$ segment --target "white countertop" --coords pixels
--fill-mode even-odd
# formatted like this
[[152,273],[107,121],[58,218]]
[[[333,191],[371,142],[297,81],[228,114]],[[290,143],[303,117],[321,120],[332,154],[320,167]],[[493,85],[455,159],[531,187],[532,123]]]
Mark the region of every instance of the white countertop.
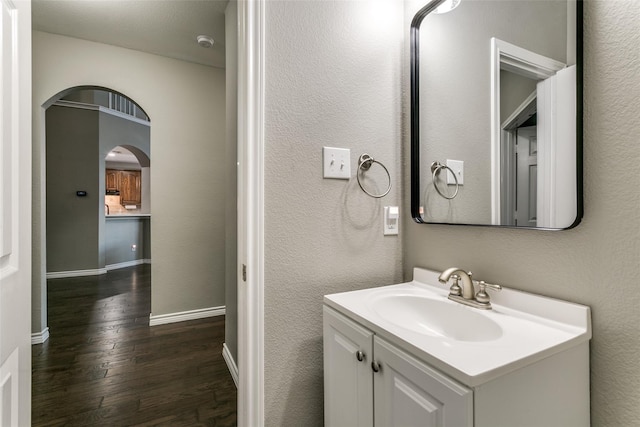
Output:
[[[587,341],[591,338],[591,320],[589,307],[503,287],[502,291],[491,293],[493,310],[481,310],[448,300],[448,286],[438,283],[438,272],[415,268],[413,281],[400,284],[324,296],[324,303],[360,323],[381,337],[401,347],[466,385],[473,387]],[[372,302],[385,297],[385,295],[412,295],[430,298],[474,312],[486,317],[500,326],[502,333],[488,341],[459,341],[443,336],[429,335],[387,320],[372,308]]]

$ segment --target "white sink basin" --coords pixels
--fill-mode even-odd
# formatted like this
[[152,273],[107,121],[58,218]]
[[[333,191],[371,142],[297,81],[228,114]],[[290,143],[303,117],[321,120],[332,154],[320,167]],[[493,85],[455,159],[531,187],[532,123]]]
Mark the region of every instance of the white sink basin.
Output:
[[498,323],[479,313],[478,309],[462,306],[457,303],[407,294],[391,294],[372,299],[370,303],[372,310],[386,320],[399,326],[420,333],[463,341],[489,341],[499,339],[502,335],[502,329]]
[[591,336],[590,312],[588,307],[519,291],[503,286],[502,292],[491,293],[492,310],[482,310],[466,306],[448,299],[448,287],[438,283],[439,272],[415,268],[413,281],[404,283],[324,296],[324,304],[355,320],[381,337],[411,351],[424,360],[456,379],[470,386],[478,385],[499,377],[503,373],[534,362],[589,340]]

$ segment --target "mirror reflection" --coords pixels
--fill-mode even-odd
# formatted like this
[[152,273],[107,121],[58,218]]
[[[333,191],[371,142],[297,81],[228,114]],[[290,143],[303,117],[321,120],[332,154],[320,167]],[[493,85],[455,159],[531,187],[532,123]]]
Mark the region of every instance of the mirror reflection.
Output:
[[581,121],[580,34],[581,4],[566,0],[461,0],[455,8],[445,13],[431,12],[444,2],[435,0],[417,12],[412,25],[412,212],[417,222],[501,226],[552,229],[564,229],[577,225],[581,216]]

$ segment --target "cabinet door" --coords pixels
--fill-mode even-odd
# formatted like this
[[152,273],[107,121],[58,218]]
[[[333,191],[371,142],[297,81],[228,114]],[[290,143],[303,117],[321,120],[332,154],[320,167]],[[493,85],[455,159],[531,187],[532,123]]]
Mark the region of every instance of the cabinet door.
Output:
[[374,348],[375,360],[380,367],[378,372],[374,374],[374,390],[375,426],[380,427],[400,426],[405,427],[415,426],[430,427],[471,427],[473,423],[473,396],[472,391],[447,377],[393,345],[376,336],[374,340]]
[[118,190],[118,171],[116,170],[107,169],[106,171],[106,175],[105,184],[106,190]]
[[373,427],[373,378],[370,366],[372,359],[373,333],[343,316],[333,309],[323,306],[324,366],[324,397],[325,427]]
[[141,194],[140,171],[127,171],[120,171],[120,188],[122,204],[135,204],[137,205],[141,203]]

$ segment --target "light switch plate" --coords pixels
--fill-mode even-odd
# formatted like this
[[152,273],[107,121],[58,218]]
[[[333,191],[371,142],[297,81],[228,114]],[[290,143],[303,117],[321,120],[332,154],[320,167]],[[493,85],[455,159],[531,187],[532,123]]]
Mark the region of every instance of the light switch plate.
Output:
[[399,206],[383,206],[383,235],[398,235],[400,217],[399,219]]
[[350,149],[327,147],[323,147],[323,178],[344,179],[350,179],[351,175],[350,168]]
[[[459,185],[464,185],[464,161],[446,159],[446,165],[454,171],[455,171]],[[451,171],[447,170],[447,185],[455,185],[456,181],[451,173]]]

